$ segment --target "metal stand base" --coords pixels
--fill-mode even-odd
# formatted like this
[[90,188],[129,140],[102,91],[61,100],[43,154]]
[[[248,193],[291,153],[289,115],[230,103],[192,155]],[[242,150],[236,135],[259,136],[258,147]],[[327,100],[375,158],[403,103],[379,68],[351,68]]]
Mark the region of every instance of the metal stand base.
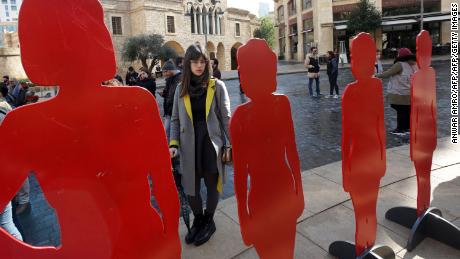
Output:
[[406,250],[411,251],[427,237],[429,237],[459,250],[460,250],[460,229],[448,221],[443,218],[440,210],[436,208],[429,208],[424,214],[417,218],[417,213],[416,209],[407,207],[396,207],[387,211],[385,217],[389,220],[411,229],[411,231]]
[[395,259],[395,253],[390,247],[377,245],[372,247],[372,248],[367,250],[360,255],[356,257],[355,246],[353,243],[345,241],[337,241],[332,243],[329,247],[329,253],[339,259]]

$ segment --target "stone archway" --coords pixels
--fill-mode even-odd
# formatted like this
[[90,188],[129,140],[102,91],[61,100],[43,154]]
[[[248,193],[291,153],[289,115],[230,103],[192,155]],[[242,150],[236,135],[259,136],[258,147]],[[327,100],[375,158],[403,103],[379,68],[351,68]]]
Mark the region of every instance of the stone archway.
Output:
[[164,45],[169,47],[175,50],[178,56],[184,57],[185,51],[184,49],[178,42],[174,41],[169,41],[164,44]]
[[225,59],[225,50],[224,46],[222,42],[220,42],[217,47],[217,58],[219,61],[219,69],[224,71],[227,70]]
[[210,41],[208,41],[207,44],[206,49],[208,53],[210,59],[211,58],[215,58],[216,56],[216,48],[214,44]]
[[238,42],[234,44],[231,49],[231,70],[236,70],[238,68],[237,55],[237,49],[243,45],[242,43]]

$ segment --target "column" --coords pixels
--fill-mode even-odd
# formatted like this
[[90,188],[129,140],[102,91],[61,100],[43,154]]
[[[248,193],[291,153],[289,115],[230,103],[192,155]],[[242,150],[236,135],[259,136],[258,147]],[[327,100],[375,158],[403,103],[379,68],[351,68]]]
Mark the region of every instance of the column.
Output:
[[213,11],[211,19],[212,27],[212,34],[216,35],[214,34],[216,34],[215,19],[215,14]]
[[202,26],[203,22],[202,18],[202,14],[200,14],[202,13],[198,14],[197,24],[198,23],[198,21],[200,26],[198,27],[197,34],[201,34],[203,33]]
[[210,34],[209,29],[209,14],[206,14],[206,20],[205,18],[206,22],[205,27],[206,29],[205,33],[209,35]]
[[193,15],[194,23],[194,31],[197,35],[198,34],[197,27],[197,15],[195,11],[194,11]]
[[[383,46],[382,37],[382,26],[375,31],[374,38],[376,46],[376,48],[382,50]],[[375,0],[375,6],[380,13],[382,13],[383,8],[382,4],[382,0]]]
[[303,28],[302,11],[302,0],[296,0],[297,8],[297,18],[298,38],[298,45],[297,60],[299,61],[303,61],[305,57],[304,48],[304,33],[301,32],[305,29]]
[[289,36],[290,32],[289,31],[289,12],[287,2],[288,4],[288,0],[284,0],[283,6],[284,6],[285,32],[285,40],[286,44],[285,51],[285,60],[291,60],[291,40]]
[[220,14],[217,18],[217,34],[220,35],[221,35],[221,18]]

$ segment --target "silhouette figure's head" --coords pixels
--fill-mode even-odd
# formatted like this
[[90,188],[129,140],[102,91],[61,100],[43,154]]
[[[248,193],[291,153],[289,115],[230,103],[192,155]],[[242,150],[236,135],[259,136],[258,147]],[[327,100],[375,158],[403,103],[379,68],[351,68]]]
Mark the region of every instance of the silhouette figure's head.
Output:
[[252,99],[255,99],[262,96],[266,96],[276,91],[277,60],[276,55],[268,46],[265,40],[257,39],[250,39],[248,43],[238,49],[237,55],[238,65],[239,63],[238,69],[240,73],[240,83],[246,95]]
[[376,51],[376,47],[371,35],[367,33],[360,33],[352,40],[350,49],[351,55],[351,60],[352,72],[354,76],[358,81],[368,79],[373,76],[375,71]]
[[416,54],[417,63],[420,69],[427,68],[431,65],[432,49],[432,40],[430,36],[428,31],[424,30],[422,30],[417,37],[416,42],[417,49]]
[[83,87],[87,83],[101,82],[112,78],[116,71],[115,59],[112,42],[108,31],[104,23],[103,10],[98,0],[24,0],[19,15],[19,35],[22,63],[25,70],[31,81],[40,85],[64,85],[75,82],[76,77]]

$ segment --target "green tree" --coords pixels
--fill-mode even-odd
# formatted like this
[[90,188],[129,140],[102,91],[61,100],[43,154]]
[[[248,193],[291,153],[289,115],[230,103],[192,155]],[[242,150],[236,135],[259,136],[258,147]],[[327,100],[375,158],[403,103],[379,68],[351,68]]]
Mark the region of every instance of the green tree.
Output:
[[356,33],[363,32],[374,33],[376,29],[381,27],[381,13],[376,9],[375,5],[369,2],[369,0],[360,0],[356,9],[351,12],[348,18],[347,26],[347,30],[354,34],[358,34]]
[[275,40],[275,28],[273,22],[267,17],[263,17],[260,19],[261,25],[261,26],[254,31],[254,37],[256,38],[265,39],[270,48],[273,48]]
[[[164,40],[162,35],[154,34],[149,35],[141,35],[128,38],[123,48],[122,54],[124,59],[131,62],[137,60],[141,61],[143,67],[149,69],[147,70],[151,73],[154,67],[154,66],[158,64],[160,60],[168,60],[177,57],[176,51],[172,48],[164,45]],[[149,66],[148,61],[151,61]]]

